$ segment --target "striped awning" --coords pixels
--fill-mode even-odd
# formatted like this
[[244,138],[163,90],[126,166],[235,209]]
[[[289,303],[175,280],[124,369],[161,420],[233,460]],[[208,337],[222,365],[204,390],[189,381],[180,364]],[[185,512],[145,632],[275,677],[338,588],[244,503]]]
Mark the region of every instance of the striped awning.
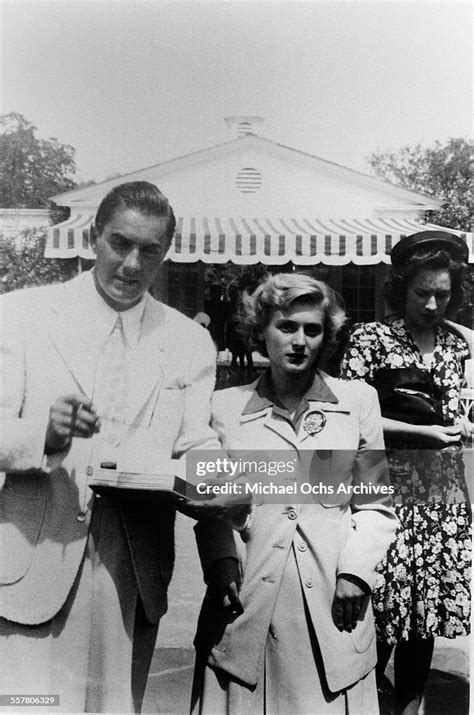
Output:
[[[251,264],[260,263],[275,265],[282,265],[291,261],[297,265],[309,265],[318,263],[341,265],[351,262],[361,265],[368,264],[389,263],[389,254],[394,244],[402,237],[420,230],[443,228],[433,224],[422,224],[410,219],[396,218],[310,219],[230,218],[178,217],[175,238],[167,256],[171,261],[187,263],[193,262]],[[49,228],[45,256],[49,258],[65,258],[80,257],[88,259],[95,257],[90,248],[89,235],[93,215],[74,215],[65,222]],[[469,243],[470,261],[473,261],[472,235],[455,231]]]

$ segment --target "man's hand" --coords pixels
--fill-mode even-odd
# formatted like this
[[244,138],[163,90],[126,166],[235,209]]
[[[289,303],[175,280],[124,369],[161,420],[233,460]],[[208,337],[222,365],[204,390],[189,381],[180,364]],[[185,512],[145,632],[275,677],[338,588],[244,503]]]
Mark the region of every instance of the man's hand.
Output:
[[65,395],[58,398],[51,407],[46,434],[45,444],[46,452],[51,453],[65,449],[70,443],[73,437],[89,438],[100,430],[100,422],[92,402],[85,394],[79,392]]
[[227,557],[215,561],[206,573],[206,581],[213,592],[217,600],[232,619],[237,617],[243,613],[243,608],[239,596],[239,592],[241,584],[241,577],[239,563],[235,558]]
[[360,616],[364,613],[367,603],[369,597],[360,586],[340,576],[337,580],[336,589],[332,606],[332,615],[334,623],[339,630],[351,632],[356,626]]
[[[228,493],[223,488],[227,483],[225,479],[208,479],[200,484],[209,486],[209,492],[203,494],[202,499],[192,500],[177,499],[176,508],[185,515],[197,520],[208,519],[223,519],[238,528],[244,525],[251,508],[252,497],[243,487],[243,483],[238,481],[230,482],[235,488]],[[213,487],[217,488],[215,492],[211,491]]]

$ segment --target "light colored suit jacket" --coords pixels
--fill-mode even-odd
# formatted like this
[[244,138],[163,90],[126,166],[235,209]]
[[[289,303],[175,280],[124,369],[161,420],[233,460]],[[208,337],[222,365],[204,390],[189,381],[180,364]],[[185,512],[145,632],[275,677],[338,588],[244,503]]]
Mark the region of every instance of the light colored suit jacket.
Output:
[[[94,328],[94,317],[88,309],[84,282],[92,279],[87,273],[68,283],[7,294],[0,299],[1,336],[0,341],[0,469],[7,473],[0,495],[0,616],[24,624],[37,624],[52,618],[64,604],[83,558],[94,498],[88,484],[96,465],[95,436],[90,439],[74,438],[70,449],[51,458],[45,468],[44,445],[50,407],[59,396],[81,389],[91,397],[98,349]],[[215,351],[207,332],[184,316],[147,295],[139,342],[134,352],[130,369],[128,427],[120,468],[159,469],[172,458],[179,458],[191,447],[211,448],[219,444],[209,425],[209,407],[215,372]],[[126,503],[118,504],[127,540],[110,548],[129,548],[147,618],[155,623],[166,610],[166,591],[172,572],[174,556],[173,530],[175,511],[171,501],[165,498],[161,507],[148,508]]]
[[[265,645],[274,606],[290,549],[293,545],[305,598],[321,651],[328,685],[331,691],[338,691],[357,681],[374,667],[376,660],[374,623],[370,605],[352,633],[340,632],[333,623],[331,609],[338,574],[347,573],[358,576],[373,588],[376,576],[375,570],[395,533],[396,519],[391,507],[380,414],[376,391],[361,382],[345,382],[321,373],[338,403],[311,401],[308,410],[322,411],[327,419],[324,429],[312,436],[303,429],[304,417],[296,434],[291,424],[267,405],[250,413],[244,410],[256,384],[227,389],[213,394],[213,424],[230,456],[251,459],[253,450],[265,451],[270,459],[302,458],[304,451],[313,457],[312,466],[302,481],[359,487],[371,485],[369,494],[340,494],[335,497],[321,496],[321,503],[302,504],[301,496],[282,496],[278,503],[254,506],[248,526],[237,537],[243,572],[241,598],[245,612],[227,627],[211,651],[209,663],[250,685],[255,684],[262,673]],[[212,601],[205,602],[196,643],[209,641],[213,608]],[[385,494],[377,492],[383,485]]]

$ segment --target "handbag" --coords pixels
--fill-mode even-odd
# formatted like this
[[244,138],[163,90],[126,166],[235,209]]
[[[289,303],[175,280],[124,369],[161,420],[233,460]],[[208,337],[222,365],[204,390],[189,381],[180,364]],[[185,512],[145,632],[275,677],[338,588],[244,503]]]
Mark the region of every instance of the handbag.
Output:
[[441,403],[441,390],[434,384],[428,371],[415,367],[407,367],[405,368],[382,368],[376,371],[372,383],[378,393],[382,416],[388,418],[418,425],[427,425],[444,424]]

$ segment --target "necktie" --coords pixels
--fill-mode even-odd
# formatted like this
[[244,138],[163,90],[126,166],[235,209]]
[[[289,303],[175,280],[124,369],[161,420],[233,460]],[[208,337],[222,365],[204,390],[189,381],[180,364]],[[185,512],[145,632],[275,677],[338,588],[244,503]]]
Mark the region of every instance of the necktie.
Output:
[[100,456],[102,461],[113,460],[113,452],[120,442],[124,430],[127,401],[127,394],[128,372],[126,338],[124,333],[122,317],[118,314],[114,327],[107,340],[98,362],[94,394],[94,402],[101,421],[101,426],[99,438],[102,443]]

